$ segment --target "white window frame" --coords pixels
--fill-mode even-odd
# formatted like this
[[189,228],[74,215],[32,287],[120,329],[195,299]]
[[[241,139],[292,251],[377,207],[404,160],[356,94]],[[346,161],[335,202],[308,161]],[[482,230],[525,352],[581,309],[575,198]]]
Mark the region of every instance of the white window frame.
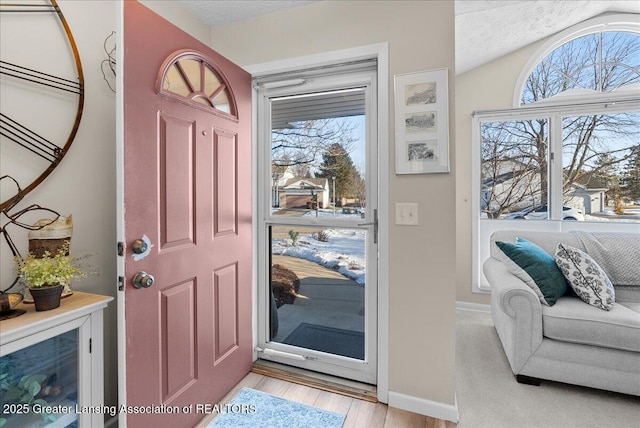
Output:
[[[382,43],[364,46],[247,66],[245,69],[255,77],[354,61],[376,57],[378,64],[377,68],[378,176],[378,211],[380,220],[378,238],[378,296],[377,305],[378,309],[377,342],[378,347],[377,368],[377,397],[380,402],[387,403],[389,390],[389,221],[389,153],[389,43]],[[258,341],[258,288],[259,268],[258,246],[254,244],[253,295],[253,343],[256,348]],[[259,166],[257,153],[258,129],[256,122],[258,114],[257,92],[255,88],[252,95],[253,101],[253,171],[258,171]],[[254,204],[253,234],[258,237],[257,205]],[[260,187],[257,182],[253,185],[253,201],[257,200]],[[253,359],[257,359],[256,352]]]
[[[472,120],[472,202],[471,207],[472,229],[472,292],[477,293],[490,293],[491,289],[482,271],[482,265],[489,256],[490,235],[495,231],[511,229],[541,231],[565,231],[576,229],[591,231],[619,231],[640,233],[640,224],[607,222],[570,222],[562,220],[562,192],[554,191],[555,183],[562,183],[562,117],[601,114],[611,114],[634,111],[640,112],[640,97],[636,91],[619,90],[608,93],[597,93],[590,96],[564,97],[543,100],[537,103],[521,106],[520,102],[525,83],[534,68],[551,52],[563,44],[582,36],[603,31],[630,31],[640,33],[640,16],[636,14],[614,14],[591,19],[559,33],[550,39],[538,49],[523,68],[515,84],[512,108],[508,109],[474,112]],[[506,220],[482,219],[480,209],[480,181],[481,123],[486,122],[525,120],[533,118],[549,118],[549,153],[561,154],[549,160],[548,180],[551,210],[549,220]]]

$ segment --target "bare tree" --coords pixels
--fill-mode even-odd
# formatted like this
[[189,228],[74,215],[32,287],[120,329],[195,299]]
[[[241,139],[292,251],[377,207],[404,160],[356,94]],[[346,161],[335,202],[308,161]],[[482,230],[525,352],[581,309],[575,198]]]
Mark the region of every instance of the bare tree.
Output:
[[[482,135],[482,170],[485,193],[483,207],[495,216],[522,208],[522,204],[547,204],[548,183],[549,133],[546,119],[526,120],[483,124]],[[609,92],[623,85],[640,81],[640,73],[625,64],[634,64],[633,58],[640,53],[640,37],[628,33],[612,32],[585,36],[568,43],[550,53],[534,70],[526,81],[521,101],[523,105],[533,103],[573,89],[589,89],[593,91]],[[632,156],[632,146],[619,143],[622,139],[637,136],[640,125],[640,113],[614,113],[567,117],[563,118],[563,132],[562,153],[555,153],[555,160],[563,162],[563,191],[567,194],[576,184],[588,182],[592,178],[617,168]]]
[[[530,122],[499,122],[483,124],[481,150],[482,164],[481,168],[483,192],[483,210],[491,217],[498,217],[503,213],[515,211],[537,203],[546,203],[546,192],[540,193],[540,181],[546,183],[546,158],[539,153],[546,149],[546,142],[540,139],[540,135],[545,135],[546,121],[536,122]],[[533,129],[534,124],[539,127]]]
[[353,149],[353,145],[356,139],[351,133],[355,127],[351,122],[345,120],[325,119],[297,122],[292,128],[272,129],[272,158],[274,167],[292,167],[301,166],[303,171],[310,173],[309,169],[316,169],[322,160],[322,155],[334,145],[339,143],[349,154]]

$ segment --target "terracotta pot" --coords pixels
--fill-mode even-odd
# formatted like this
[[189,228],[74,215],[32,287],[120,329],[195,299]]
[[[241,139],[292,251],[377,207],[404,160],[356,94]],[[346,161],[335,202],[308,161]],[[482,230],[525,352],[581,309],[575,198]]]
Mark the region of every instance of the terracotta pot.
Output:
[[35,288],[28,288],[33,298],[36,311],[44,311],[54,309],[60,306],[60,300],[63,289],[63,285],[58,285],[54,286],[46,286]]

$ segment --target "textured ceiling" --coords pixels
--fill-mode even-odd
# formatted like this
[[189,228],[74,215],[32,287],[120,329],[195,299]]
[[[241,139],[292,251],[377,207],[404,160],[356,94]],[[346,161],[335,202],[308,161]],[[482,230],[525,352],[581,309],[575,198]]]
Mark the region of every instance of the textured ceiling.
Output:
[[[456,74],[460,74],[556,33],[570,26],[606,12],[625,12],[640,13],[640,1],[628,0],[512,0],[508,1],[492,0],[455,0]],[[195,15],[212,27],[274,13],[294,7],[304,6],[319,0],[179,0]]]
[[460,74],[563,30],[568,27],[606,12],[627,12],[640,13],[640,2],[624,0],[586,1],[573,0],[553,1],[546,0],[538,1],[525,0],[517,1],[471,0],[457,0],[455,4],[455,24],[456,74]]
[[214,0],[178,0],[182,3],[195,15],[212,27],[216,27],[230,23],[273,13],[294,7],[303,6],[314,2],[318,0]]

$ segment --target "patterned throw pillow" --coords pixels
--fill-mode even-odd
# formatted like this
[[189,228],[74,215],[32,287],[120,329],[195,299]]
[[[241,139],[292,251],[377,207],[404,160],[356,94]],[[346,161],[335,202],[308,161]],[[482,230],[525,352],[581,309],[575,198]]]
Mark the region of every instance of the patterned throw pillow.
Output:
[[574,291],[585,302],[593,306],[609,311],[615,302],[615,294],[613,286],[603,269],[586,253],[580,250],[564,244],[559,243],[556,250],[555,259],[558,266]]

